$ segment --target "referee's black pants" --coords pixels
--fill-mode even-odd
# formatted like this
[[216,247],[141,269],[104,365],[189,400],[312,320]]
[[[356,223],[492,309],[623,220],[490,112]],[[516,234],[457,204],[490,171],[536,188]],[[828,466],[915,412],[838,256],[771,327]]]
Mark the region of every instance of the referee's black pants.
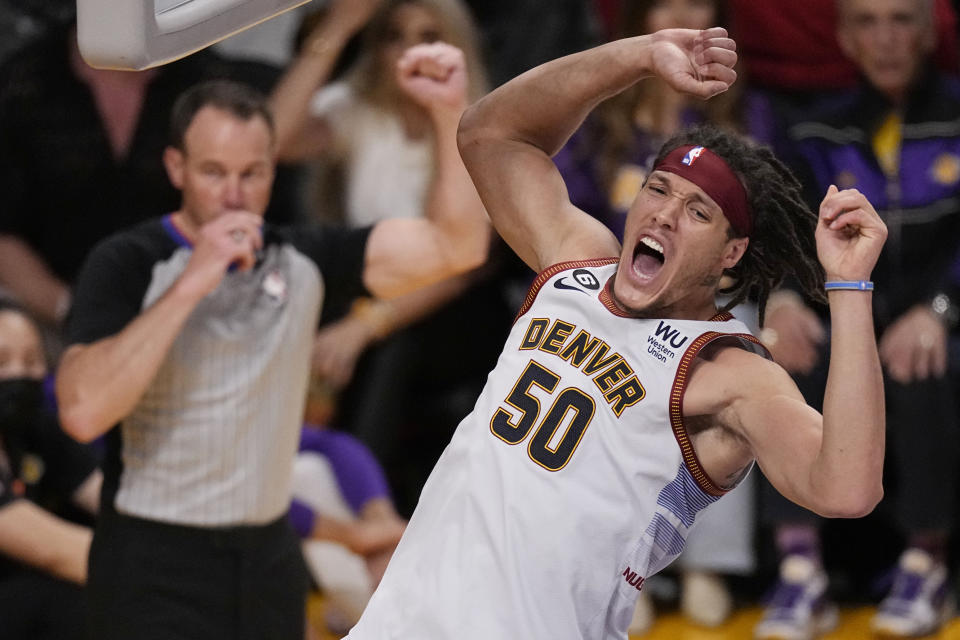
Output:
[[264,526],[205,529],[166,524],[105,512],[98,523],[90,553],[87,593],[90,640],[289,640],[303,638],[308,578],[298,541],[285,516]]

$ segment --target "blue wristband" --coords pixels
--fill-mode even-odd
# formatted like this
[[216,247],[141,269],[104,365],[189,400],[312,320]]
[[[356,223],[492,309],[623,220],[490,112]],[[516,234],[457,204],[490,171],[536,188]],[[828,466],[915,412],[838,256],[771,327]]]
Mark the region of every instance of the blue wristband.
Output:
[[873,281],[863,280],[857,281],[829,281],[825,282],[824,287],[826,291],[843,290],[866,291],[874,291],[874,285]]

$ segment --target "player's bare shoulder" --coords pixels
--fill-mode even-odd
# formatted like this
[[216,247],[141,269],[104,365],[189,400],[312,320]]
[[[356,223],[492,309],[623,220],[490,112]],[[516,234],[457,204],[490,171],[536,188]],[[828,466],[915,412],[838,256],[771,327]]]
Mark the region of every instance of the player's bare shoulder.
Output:
[[764,394],[776,394],[777,384],[768,385],[766,381],[778,378],[783,370],[776,364],[755,353],[730,345],[717,344],[706,347],[692,363],[690,377],[683,401],[684,422],[703,469],[718,486],[727,487],[736,483],[756,457],[748,431],[744,427],[740,411],[754,399],[762,398]]

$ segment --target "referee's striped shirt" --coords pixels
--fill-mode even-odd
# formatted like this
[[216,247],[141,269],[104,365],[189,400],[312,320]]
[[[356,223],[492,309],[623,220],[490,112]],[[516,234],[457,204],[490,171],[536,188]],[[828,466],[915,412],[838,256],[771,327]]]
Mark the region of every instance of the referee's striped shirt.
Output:
[[[280,517],[289,507],[292,462],[297,448],[306,392],[312,342],[323,297],[337,296],[344,299],[363,294],[362,280],[363,254],[369,231],[323,228],[277,230],[266,227],[263,255],[251,272],[228,272],[218,288],[198,305],[185,324],[150,386],[129,416],[109,434],[105,467],[104,503],[122,514],[175,524],[209,527],[262,524]],[[116,334],[163,295],[182,273],[193,250],[168,215],[110,237],[91,251],[78,280],[68,326],[69,343],[91,343]]]

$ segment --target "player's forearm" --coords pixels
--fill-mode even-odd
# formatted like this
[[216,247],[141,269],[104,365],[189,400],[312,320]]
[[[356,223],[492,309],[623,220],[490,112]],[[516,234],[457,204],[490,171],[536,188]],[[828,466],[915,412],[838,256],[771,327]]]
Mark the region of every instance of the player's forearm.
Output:
[[185,291],[175,285],[167,293],[117,334],[91,344],[71,346],[65,353],[57,375],[56,386],[60,417],[64,430],[77,440],[90,441],[106,432],[130,413],[154,378],[186,320],[201,298],[194,293]]
[[622,91],[651,74],[650,50],[653,41],[652,36],[641,36],[617,41],[549,62],[527,72],[500,87],[468,109],[461,127],[461,145],[486,136],[530,144],[550,155],[556,153],[594,107],[605,99]]
[[426,203],[426,217],[435,225],[440,237],[440,247],[449,262],[448,274],[456,274],[478,266],[486,259],[489,242],[489,222],[482,202],[457,148],[457,131],[462,109],[435,112],[431,115],[434,131],[434,172]]
[[55,276],[39,256],[22,240],[14,236],[0,235],[0,284],[25,306],[39,318],[46,322],[57,324],[61,321],[69,303],[69,290],[65,283]]
[[829,294],[831,317],[831,344],[830,365],[824,400],[822,446],[812,472],[812,479],[818,494],[829,498],[844,515],[858,516],[870,512],[882,496],[882,473],[885,445],[885,415],[882,373],[875,340],[872,317],[871,293],[857,291],[834,291]]

